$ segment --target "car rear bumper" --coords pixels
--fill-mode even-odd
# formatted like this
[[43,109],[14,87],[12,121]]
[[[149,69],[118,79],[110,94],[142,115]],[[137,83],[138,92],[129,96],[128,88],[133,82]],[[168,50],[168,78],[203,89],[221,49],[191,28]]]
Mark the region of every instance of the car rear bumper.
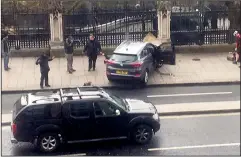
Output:
[[12,132],[11,133],[10,137],[11,141],[12,144],[17,144],[18,142],[19,141],[15,139]]
[[143,77],[140,75],[122,75],[111,73],[109,74],[107,74],[108,79],[117,80],[139,80]]
[[11,141],[12,144],[17,144],[19,142],[14,138],[12,136]]

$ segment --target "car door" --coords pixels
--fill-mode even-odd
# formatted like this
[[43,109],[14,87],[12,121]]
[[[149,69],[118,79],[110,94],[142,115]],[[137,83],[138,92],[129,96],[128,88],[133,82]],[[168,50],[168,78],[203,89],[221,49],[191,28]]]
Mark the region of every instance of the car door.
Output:
[[64,104],[63,105],[64,127],[65,131],[65,135],[67,136],[68,141],[75,141],[91,139],[93,138],[94,123],[93,110],[92,102],[85,100],[86,101],[81,100],[83,101],[70,101]]
[[155,47],[151,44],[149,44],[148,46],[147,44],[148,56],[150,59],[149,58],[148,63],[149,71],[152,72],[154,71],[155,67],[153,55],[155,51]]
[[148,72],[152,71],[152,68],[153,58],[149,48],[146,46],[142,51],[140,55],[140,60],[141,60],[143,64],[142,65],[142,69],[144,73],[146,69],[147,69],[150,71]]
[[[120,108],[115,105],[111,102],[107,100],[103,100],[99,101],[94,101],[93,105],[94,109],[95,121],[95,138],[99,139],[100,138],[115,138],[120,137],[127,136],[128,130],[127,132],[128,122],[128,117],[126,112]],[[116,114],[116,110],[120,110],[119,115]]]
[[174,50],[173,50],[171,46],[169,47],[159,47],[158,46],[157,51],[159,51],[161,59],[160,59],[162,64],[164,64],[175,65],[176,63],[176,54]]

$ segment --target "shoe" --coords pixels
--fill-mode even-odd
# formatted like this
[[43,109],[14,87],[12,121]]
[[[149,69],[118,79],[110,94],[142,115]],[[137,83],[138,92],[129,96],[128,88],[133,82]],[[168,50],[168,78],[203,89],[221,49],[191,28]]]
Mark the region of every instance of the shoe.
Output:
[[88,69],[89,73],[91,69]]
[[47,87],[52,87],[49,85],[44,85]]
[[45,87],[41,86],[39,87],[42,89]]
[[235,62],[234,60],[233,64],[237,64],[236,60]]
[[69,74],[72,74],[72,71],[68,71]]
[[72,72],[75,72],[77,70],[73,69],[72,68]]

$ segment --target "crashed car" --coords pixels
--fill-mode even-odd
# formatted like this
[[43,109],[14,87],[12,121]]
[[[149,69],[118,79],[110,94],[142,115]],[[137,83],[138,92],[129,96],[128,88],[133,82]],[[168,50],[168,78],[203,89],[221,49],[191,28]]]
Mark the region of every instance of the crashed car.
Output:
[[135,80],[140,82],[145,85],[148,83],[149,78],[157,68],[165,64],[175,65],[176,56],[173,48],[167,48],[163,47],[163,43],[156,40],[156,39],[149,40],[145,40],[142,42],[129,41],[125,41],[118,46],[114,51],[112,55],[105,55],[106,58],[104,62],[106,65],[106,75],[109,81],[120,80]]

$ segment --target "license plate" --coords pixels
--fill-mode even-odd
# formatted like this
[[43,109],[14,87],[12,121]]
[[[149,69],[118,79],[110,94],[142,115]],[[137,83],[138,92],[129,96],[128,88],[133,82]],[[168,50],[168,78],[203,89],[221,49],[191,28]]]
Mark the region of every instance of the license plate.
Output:
[[127,75],[129,73],[127,71],[123,71],[117,70],[116,73],[117,74]]

